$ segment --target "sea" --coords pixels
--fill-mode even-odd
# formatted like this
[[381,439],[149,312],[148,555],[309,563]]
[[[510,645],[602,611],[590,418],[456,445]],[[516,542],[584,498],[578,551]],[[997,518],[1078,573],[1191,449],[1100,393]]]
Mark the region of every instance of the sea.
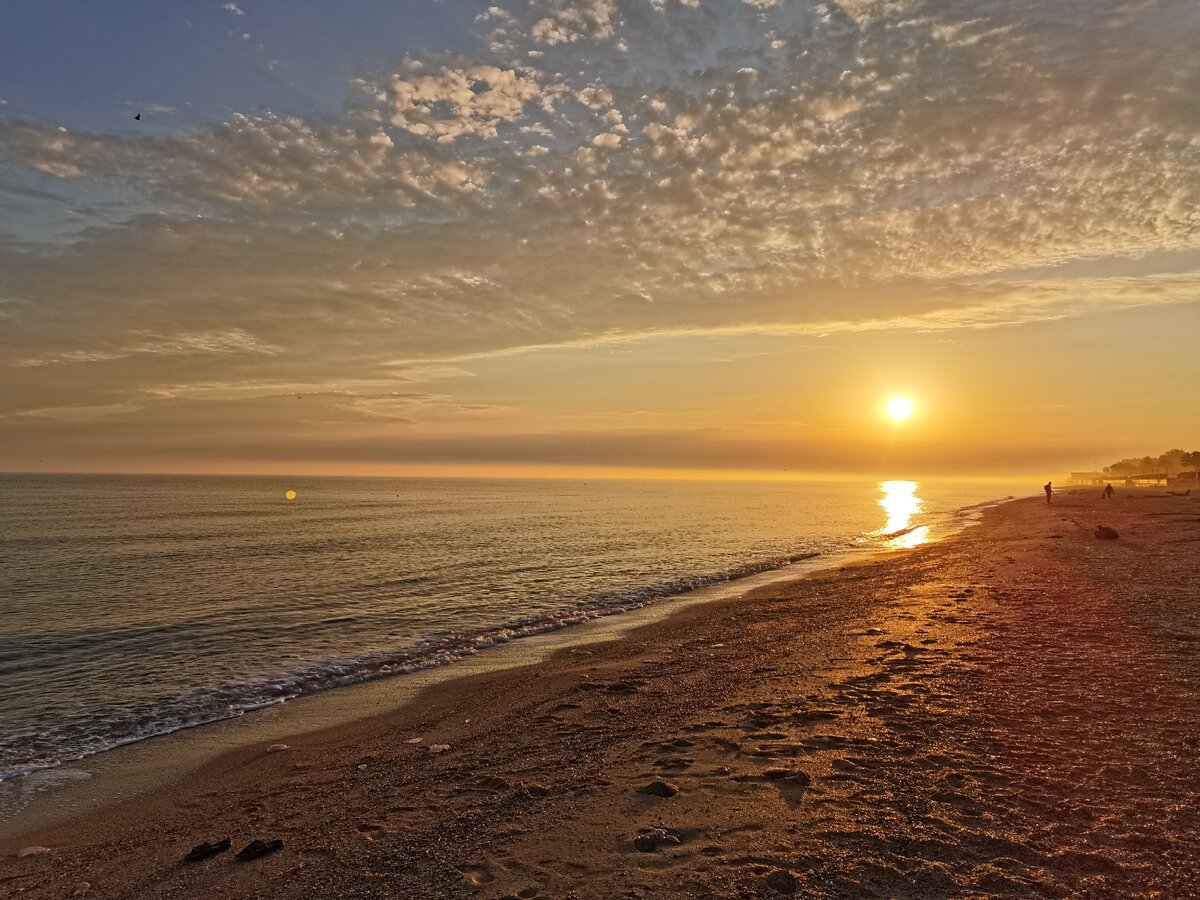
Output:
[[968,525],[983,506],[1030,491],[1030,485],[999,482],[837,481],[629,481],[135,476],[0,475],[0,781],[7,781],[131,742],[227,718],[344,685],[445,665],[503,643],[681,597],[697,588],[777,570],[783,577],[795,563],[917,546]]

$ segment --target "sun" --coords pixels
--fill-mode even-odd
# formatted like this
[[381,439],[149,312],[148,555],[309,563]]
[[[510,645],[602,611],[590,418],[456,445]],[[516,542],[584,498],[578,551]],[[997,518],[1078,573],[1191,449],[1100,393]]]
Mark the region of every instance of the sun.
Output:
[[886,409],[889,416],[895,421],[900,422],[910,417],[914,411],[914,404],[910,398],[897,396],[891,399],[888,403]]

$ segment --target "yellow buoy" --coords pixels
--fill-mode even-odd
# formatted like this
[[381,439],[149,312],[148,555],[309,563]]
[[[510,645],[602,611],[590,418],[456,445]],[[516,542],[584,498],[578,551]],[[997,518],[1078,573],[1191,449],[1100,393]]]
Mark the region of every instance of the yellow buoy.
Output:
[[297,496],[296,491],[290,489],[285,492],[285,498],[290,501],[295,500]]

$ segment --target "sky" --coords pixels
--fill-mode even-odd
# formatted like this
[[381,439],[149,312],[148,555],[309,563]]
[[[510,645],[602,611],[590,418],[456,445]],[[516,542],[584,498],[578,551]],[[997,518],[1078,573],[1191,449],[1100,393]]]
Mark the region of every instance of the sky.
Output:
[[[0,14],[0,471],[44,471],[724,477],[1051,475],[1200,442],[1200,4],[1186,0],[368,0],[351,4],[281,0],[141,2],[7,0]],[[891,396],[912,397],[917,411],[900,424],[883,413]]]

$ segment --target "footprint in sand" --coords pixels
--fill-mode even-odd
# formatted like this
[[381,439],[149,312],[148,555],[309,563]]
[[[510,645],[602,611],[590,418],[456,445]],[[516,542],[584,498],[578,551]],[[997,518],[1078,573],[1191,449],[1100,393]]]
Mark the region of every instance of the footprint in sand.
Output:
[[800,742],[805,748],[813,751],[824,750],[831,750],[844,748],[851,743],[850,739],[836,735],[816,735],[802,739]]
[[675,756],[664,757],[654,761],[653,765],[659,769],[670,772],[681,772],[689,768],[694,764],[695,760],[689,757]]
[[462,870],[463,878],[471,885],[477,887],[492,883],[496,880],[497,876],[492,870],[485,866],[472,866]]
[[358,832],[364,836],[367,840],[374,841],[391,832],[384,823],[376,822],[361,822],[356,827]]
[[656,780],[638,789],[637,793],[641,795],[658,797],[659,798],[668,798],[676,796],[679,792],[679,788],[675,784],[661,780]]
[[789,717],[789,721],[796,725],[804,727],[812,726],[836,720],[841,714],[837,712],[816,710],[817,711],[794,713]]
[[812,786],[812,778],[805,772],[797,768],[767,768],[760,773],[737,775],[733,780],[741,782],[757,782],[768,784],[777,789],[782,799],[792,807],[798,805],[802,800],[806,791]]
[[622,695],[629,695],[638,693],[638,686],[628,682],[621,681],[610,684],[604,689],[608,694]]

